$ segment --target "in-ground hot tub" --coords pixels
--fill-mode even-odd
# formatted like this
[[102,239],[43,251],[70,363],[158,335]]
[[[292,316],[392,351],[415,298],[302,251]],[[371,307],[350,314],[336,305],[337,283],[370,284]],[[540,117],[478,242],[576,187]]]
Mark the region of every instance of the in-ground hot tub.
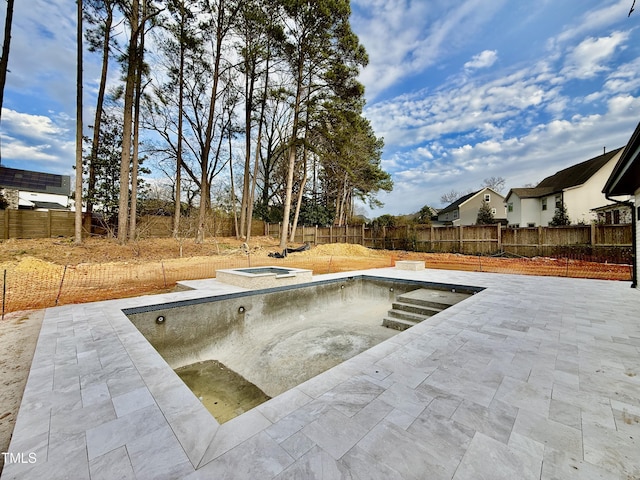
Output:
[[419,289],[434,289],[470,293],[478,292],[480,288],[363,276],[358,276],[313,282],[309,284],[279,287],[123,310],[128,317],[166,361],[181,377],[220,423],[226,421],[356,355],[395,335],[400,332],[382,326],[382,320],[398,296]]
[[216,271],[216,279],[225,283],[250,289],[257,289],[300,284],[312,281],[312,271],[307,269],[289,268],[270,266],[264,267],[257,267],[234,269],[225,269]]

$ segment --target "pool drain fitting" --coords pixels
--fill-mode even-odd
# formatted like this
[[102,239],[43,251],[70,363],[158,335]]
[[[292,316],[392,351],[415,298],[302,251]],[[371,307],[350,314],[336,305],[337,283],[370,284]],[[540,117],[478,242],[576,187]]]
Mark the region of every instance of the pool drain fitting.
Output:
[[155,323],[160,325],[165,323],[165,317],[162,315],[161,315],[157,317],[155,321],[157,322]]
[[240,306],[238,309],[238,313],[241,314],[243,314],[246,310],[244,306]]

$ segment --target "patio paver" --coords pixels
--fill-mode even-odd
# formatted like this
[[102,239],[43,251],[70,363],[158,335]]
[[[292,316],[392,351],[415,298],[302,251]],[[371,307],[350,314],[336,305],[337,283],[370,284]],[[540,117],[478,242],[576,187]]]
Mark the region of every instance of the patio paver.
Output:
[[[357,272],[369,275],[484,287],[485,290],[246,413],[220,426],[120,310],[127,308],[235,292],[243,290],[211,280],[188,282],[195,290],[137,298],[58,307],[47,310],[1,480],[44,478],[219,479],[360,478],[414,479],[640,478],[640,292],[621,282],[431,270],[411,271],[388,268]],[[350,273],[319,276],[313,280],[354,276]]]

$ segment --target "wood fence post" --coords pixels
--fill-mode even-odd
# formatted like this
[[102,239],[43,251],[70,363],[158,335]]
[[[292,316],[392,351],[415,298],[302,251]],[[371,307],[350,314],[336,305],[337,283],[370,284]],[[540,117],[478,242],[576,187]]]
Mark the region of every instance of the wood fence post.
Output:
[[314,245],[317,245],[318,243],[318,227],[316,224],[314,234]]
[[590,228],[590,240],[591,246],[595,246],[596,244],[596,225],[593,223],[591,223]]
[[459,230],[459,242],[460,252],[461,254],[464,250],[463,249],[464,245],[463,236],[463,226],[461,225],[458,226]]
[[9,218],[11,214],[10,212],[13,211],[10,209],[5,209],[4,212],[4,236],[3,234],[4,239],[9,239],[9,224],[10,226]]
[[500,223],[498,223],[497,228],[497,249],[500,253],[502,250],[502,240],[501,236],[502,224]]
[[46,212],[48,213],[47,217],[46,234],[46,238],[51,238],[52,228],[52,212],[53,211],[49,210]]
[[430,246],[429,250],[432,251],[434,251],[434,246],[433,248],[435,232],[434,227],[432,224],[430,227]]
[[333,232],[332,225],[330,225],[329,230],[329,242],[330,244],[333,243]]
[[543,256],[545,255],[544,248],[544,242],[545,240],[544,235],[544,231],[542,226],[538,226],[538,255],[542,255]]
[[361,229],[361,245],[364,246],[365,244],[365,225],[363,222]]

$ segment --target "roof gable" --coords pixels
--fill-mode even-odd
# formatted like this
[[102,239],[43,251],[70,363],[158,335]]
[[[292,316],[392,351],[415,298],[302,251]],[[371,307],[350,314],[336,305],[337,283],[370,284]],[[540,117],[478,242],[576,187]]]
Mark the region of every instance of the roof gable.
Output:
[[564,169],[551,176],[546,178],[539,183],[536,188],[550,188],[554,191],[561,191],[567,188],[573,187],[584,184],[586,182],[617,154],[624,148],[622,147],[604,154]]
[[6,188],[32,192],[57,194],[69,196],[70,192],[70,177],[61,175],[23,170],[4,167],[0,167],[0,188]]
[[470,193],[461,197],[443,209],[438,212],[438,215],[456,210],[460,205],[480,192],[480,190],[478,190]]
[[603,193],[607,195],[633,195],[640,186],[640,124],[639,122],[618,162],[615,166],[603,189]]
[[549,195],[553,194],[556,190],[552,187],[523,187],[521,188],[512,188],[505,199],[506,201],[513,194],[517,195],[520,199],[535,198],[540,198]]

